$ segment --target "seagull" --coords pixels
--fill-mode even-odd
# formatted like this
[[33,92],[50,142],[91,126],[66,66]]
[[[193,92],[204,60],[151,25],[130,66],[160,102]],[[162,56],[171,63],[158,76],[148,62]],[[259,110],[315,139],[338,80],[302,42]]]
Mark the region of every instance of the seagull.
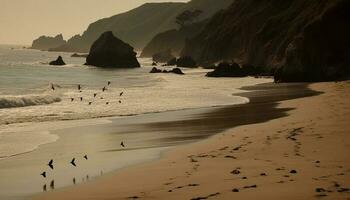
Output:
[[108,87],[111,83],[111,81],[108,81]]
[[74,100],[74,98],[71,98],[71,102],[75,101]]
[[119,99],[119,103],[122,103],[121,99],[120,101]]
[[74,176],[73,180],[73,184],[76,184],[76,180]]
[[120,95],[121,96],[125,93],[123,92],[121,92]]
[[88,156],[86,155],[83,157],[87,160],[88,160]]
[[41,175],[45,178],[46,178],[46,172],[45,171],[40,174]]
[[106,89],[107,91],[106,87],[103,87],[102,89],[103,93]]
[[53,164],[53,160],[51,159],[47,165],[53,170],[54,169]]
[[102,97],[100,97],[100,99],[105,99]]
[[94,99],[97,95],[97,93],[94,93]]
[[72,164],[72,165],[76,167],[75,160],[75,159],[74,157],[70,163]]
[[52,180],[50,184],[50,188],[53,189],[55,188],[54,184],[54,180]]
[[125,148],[125,146],[123,142],[123,140],[120,145]]
[[80,100],[83,101],[83,97],[80,97]]
[[46,183],[43,187],[43,191],[47,191],[47,186]]
[[81,86],[82,85],[78,84],[78,90],[81,90]]
[[54,90],[55,90],[55,88],[53,84],[51,84],[51,89]]
[[106,105],[110,104],[108,103],[110,102],[106,102]]
[[91,103],[93,102],[89,102],[89,105],[93,104]]

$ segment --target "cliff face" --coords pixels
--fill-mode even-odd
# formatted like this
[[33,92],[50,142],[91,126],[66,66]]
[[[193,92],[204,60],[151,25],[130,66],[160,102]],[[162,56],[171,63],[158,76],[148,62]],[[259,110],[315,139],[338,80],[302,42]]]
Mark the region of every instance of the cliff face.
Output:
[[127,12],[103,19],[97,21],[89,25],[88,29],[79,38],[75,37],[74,41],[68,41],[67,45],[61,47],[54,50],[67,51],[88,52],[92,43],[105,31],[111,31],[119,38],[129,43],[137,49],[142,49],[157,33],[176,28],[175,20],[176,16],[185,10],[200,9],[204,11],[199,20],[207,18],[211,16],[220,9],[228,7],[232,2],[233,0],[208,0],[193,0],[187,3],[148,3]]
[[45,50],[49,50],[51,48],[53,48],[66,44],[66,42],[63,38],[62,34],[60,34],[54,37],[42,36],[37,39],[33,41],[31,49]]
[[187,42],[182,54],[192,56],[202,64],[210,64],[222,60],[234,60],[244,65],[261,66],[273,69],[279,68],[277,76],[278,81],[297,81],[304,80],[309,81],[330,79],[343,71],[349,73],[349,52],[350,33],[349,26],[350,12],[346,12],[350,7],[350,1],[344,0],[321,0],[317,1],[289,0],[282,1],[274,0],[259,1],[255,0],[237,0],[226,10],[215,15],[201,33]]
[[155,54],[161,52],[163,52],[169,49],[170,49],[174,56],[179,56],[183,48],[184,48],[186,39],[191,38],[198,34],[201,31],[205,24],[205,22],[201,22],[184,27],[178,30],[177,29],[173,29],[168,31],[163,32],[155,36],[146,46],[143,50],[141,54],[141,57],[151,57]]

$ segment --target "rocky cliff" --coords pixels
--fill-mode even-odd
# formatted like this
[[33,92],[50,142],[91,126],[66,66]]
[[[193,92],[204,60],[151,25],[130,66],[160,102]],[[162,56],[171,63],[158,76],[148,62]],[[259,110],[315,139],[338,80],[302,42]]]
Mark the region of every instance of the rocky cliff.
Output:
[[33,41],[31,48],[33,49],[44,50],[48,50],[51,48],[53,48],[66,44],[66,42],[63,38],[62,34],[60,34],[54,37],[45,36],[41,36],[37,39]]
[[187,3],[147,3],[139,7],[124,13],[107,18],[99,20],[89,25],[88,29],[80,36],[75,36],[74,40],[66,42],[67,44],[51,50],[59,51],[80,52],[88,52],[92,43],[105,31],[111,31],[119,38],[129,43],[137,49],[141,49],[157,34],[168,30],[176,28],[175,19],[177,15],[186,10],[198,9],[203,10],[203,13],[198,20],[202,20],[211,16],[219,10],[227,7],[231,4],[233,0],[193,0]]
[[276,72],[276,81],[308,81],[331,80],[349,75],[350,57],[349,45],[350,41],[350,11],[350,0],[320,0],[316,1],[294,0],[267,0],[263,1],[251,0],[236,0],[229,8],[215,15],[200,34],[187,42],[181,54],[194,57],[196,61],[205,65],[214,63],[223,60],[233,60],[245,66],[262,66]]

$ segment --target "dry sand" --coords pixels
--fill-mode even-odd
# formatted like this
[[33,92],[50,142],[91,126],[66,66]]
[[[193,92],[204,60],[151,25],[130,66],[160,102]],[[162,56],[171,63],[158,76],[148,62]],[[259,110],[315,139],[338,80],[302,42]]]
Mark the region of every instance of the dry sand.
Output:
[[288,116],[261,123],[241,126],[229,130],[203,141],[179,147],[165,154],[160,160],[127,168],[88,183],[38,195],[34,199],[66,200],[71,199],[160,199],[254,199],[260,198],[265,199],[350,199],[350,124],[350,82],[340,82],[336,83],[319,83],[308,86],[314,90],[325,93],[315,96],[283,101],[276,107],[285,109],[296,108],[288,111]]

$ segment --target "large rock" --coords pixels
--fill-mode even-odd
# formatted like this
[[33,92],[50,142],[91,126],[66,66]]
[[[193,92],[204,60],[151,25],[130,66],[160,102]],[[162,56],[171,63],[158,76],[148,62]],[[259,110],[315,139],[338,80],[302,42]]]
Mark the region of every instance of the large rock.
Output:
[[136,57],[136,53],[130,45],[115,37],[111,31],[108,31],[104,33],[95,41],[90,50],[90,52],[86,60],[86,65],[90,65],[99,67],[118,68],[130,68],[141,67]]
[[57,56],[59,57],[54,61],[52,61],[48,64],[51,65],[58,65],[56,66],[66,65],[66,64],[63,60],[61,56]]
[[191,57],[189,56],[184,56],[179,58],[178,57],[176,64],[179,67],[192,68],[197,67],[196,61]]
[[265,67],[267,71],[276,71],[276,81],[312,81],[333,80],[348,77],[350,73],[350,53],[349,49],[350,39],[350,28],[349,24],[350,14],[350,0],[324,0],[316,1],[294,0],[283,1],[277,0],[258,1],[254,0],[236,0],[229,8],[220,12],[213,17],[201,33],[187,41],[181,55],[190,55],[201,65],[208,65],[223,60],[237,60],[242,65]]
[[170,49],[167,49],[167,50],[157,53],[152,56],[153,61],[158,62],[166,63],[167,62],[175,58],[172,54],[172,53]]
[[31,48],[32,49],[45,50],[45,51],[50,49],[51,48],[55,48],[62,45],[66,44],[66,42],[63,38],[62,34],[60,34],[54,37],[45,36],[41,36],[37,39],[33,41]]
[[221,63],[216,67],[214,71],[210,72],[208,72],[206,76],[211,77],[243,77],[248,75],[247,72],[236,63],[232,63],[232,64],[226,62],[222,62],[224,63]]
[[180,75],[184,75],[184,74],[181,69],[177,68],[172,68],[174,69],[170,70],[169,71],[164,69],[162,72],[162,70],[155,67],[153,67],[151,71],[148,73],[172,73]]

